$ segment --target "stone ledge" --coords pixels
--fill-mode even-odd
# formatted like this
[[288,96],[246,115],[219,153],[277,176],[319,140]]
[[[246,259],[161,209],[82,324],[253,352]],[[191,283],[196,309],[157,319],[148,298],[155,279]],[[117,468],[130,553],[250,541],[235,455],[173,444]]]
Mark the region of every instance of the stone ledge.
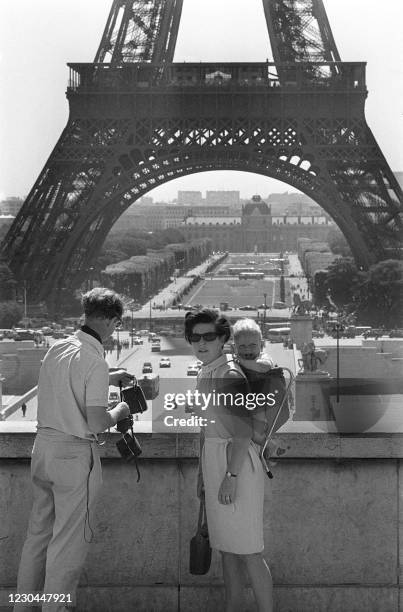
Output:
[[[276,440],[287,450],[281,459],[333,459],[337,460],[348,459],[403,459],[403,433],[345,434],[338,433],[334,421],[287,421],[276,434]],[[143,450],[140,460],[149,459],[197,459],[199,452],[199,435],[195,433],[172,434],[144,433],[136,433]],[[30,458],[36,428],[34,423],[24,423],[24,430],[18,422],[0,422],[0,459],[17,459]],[[102,434],[105,443],[101,448],[101,456],[105,459],[121,459],[115,445],[120,437],[119,433]]]

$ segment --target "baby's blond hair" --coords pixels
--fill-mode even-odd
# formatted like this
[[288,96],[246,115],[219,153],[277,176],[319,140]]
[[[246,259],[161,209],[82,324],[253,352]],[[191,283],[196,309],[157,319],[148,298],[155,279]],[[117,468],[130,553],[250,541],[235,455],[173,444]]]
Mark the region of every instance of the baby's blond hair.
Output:
[[238,335],[245,332],[253,333],[258,334],[260,340],[262,340],[262,333],[260,328],[254,320],[249,318],[244,318],[237,321],[236,322],[233,327],[233,336],[235,341]]

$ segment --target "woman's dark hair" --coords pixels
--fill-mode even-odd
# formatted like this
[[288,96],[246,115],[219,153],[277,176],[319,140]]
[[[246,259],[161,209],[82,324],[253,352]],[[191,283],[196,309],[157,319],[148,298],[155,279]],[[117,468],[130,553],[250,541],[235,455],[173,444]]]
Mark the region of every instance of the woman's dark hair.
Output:
[[187,312],[185,316],[185,338],[189,344],[190,342],[190,337],[193,331],[194,326],[199,323],[213,323],[215,326],[215,330],[218,335],[225,337],[225,342],[227,342],[231,333],[230,324],[227,318],[223,316],[218,312],[214,310],[206,308],[198,309],[200,310]]
[[111,319],[115,317],[121,318],[123,313],[123,303],[121,297],[115,292],[107,288],[97,287],[82,295],[81,302],[83,307],[84,313],[86,317],[103,318]]

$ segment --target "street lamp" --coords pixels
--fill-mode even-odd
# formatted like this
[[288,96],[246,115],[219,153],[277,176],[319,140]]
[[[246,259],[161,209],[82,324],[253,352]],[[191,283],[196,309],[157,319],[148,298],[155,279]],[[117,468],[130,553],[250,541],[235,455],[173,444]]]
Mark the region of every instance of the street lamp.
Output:
[[133,322],[134,310],[133,305],[132,303],[130,307],[131,315],[131,348],[133,348],[134,344],[134,320]]
[[266,318],[267,300],[267,293],[264,293],[264,309],[263,326],[263,333],[265,338],[266,329],[265,326],[266,322]]
[[24,280],[24,313],[25,327],[27,327],[27,291],[26,280]]
[[306,273],[306,280],[307,300],[311,299],[310,298],[310,277],[308,273]]
[[118,361],[120,354],[120,345],[119,332],[119,328],[116,329],[117,335],[117,349],[116,353],[117,359]]
[[336,402],[339,403],[339,396],[340,376],[340,361],[339,346],[340,332],[343,328],[342,324],[337,320],[334,325],[334,330],[336,333]]

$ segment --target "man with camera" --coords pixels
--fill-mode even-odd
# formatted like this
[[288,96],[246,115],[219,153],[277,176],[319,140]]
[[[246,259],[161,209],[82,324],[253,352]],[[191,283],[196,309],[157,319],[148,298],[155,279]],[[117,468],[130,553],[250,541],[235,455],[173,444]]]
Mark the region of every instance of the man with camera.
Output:
[[[71,336],[55,343],[46,354],[41,367],[38,385],[38,429],[32,453],[31,472],[33,491],[33,504],[18,574],[17,593],[33,593],[37,595],[36,605],[42,604],[42,610],[62,612],[74,607],[77,586],[92,535],[91,521],[93,505],[102,483],[101,467],[97,434],[114,425],[123,433],[131,426],[130,407],[123,401],[108,411],[108,385],[126,385],[135,378],[124,370],[109,371],[102,344],[121,323],[123,304],[119,296],[109,289],[95,288],[81,297],[85,318],[83,327]],[[15,610],[31,609],[32,604],[16,604]]]

